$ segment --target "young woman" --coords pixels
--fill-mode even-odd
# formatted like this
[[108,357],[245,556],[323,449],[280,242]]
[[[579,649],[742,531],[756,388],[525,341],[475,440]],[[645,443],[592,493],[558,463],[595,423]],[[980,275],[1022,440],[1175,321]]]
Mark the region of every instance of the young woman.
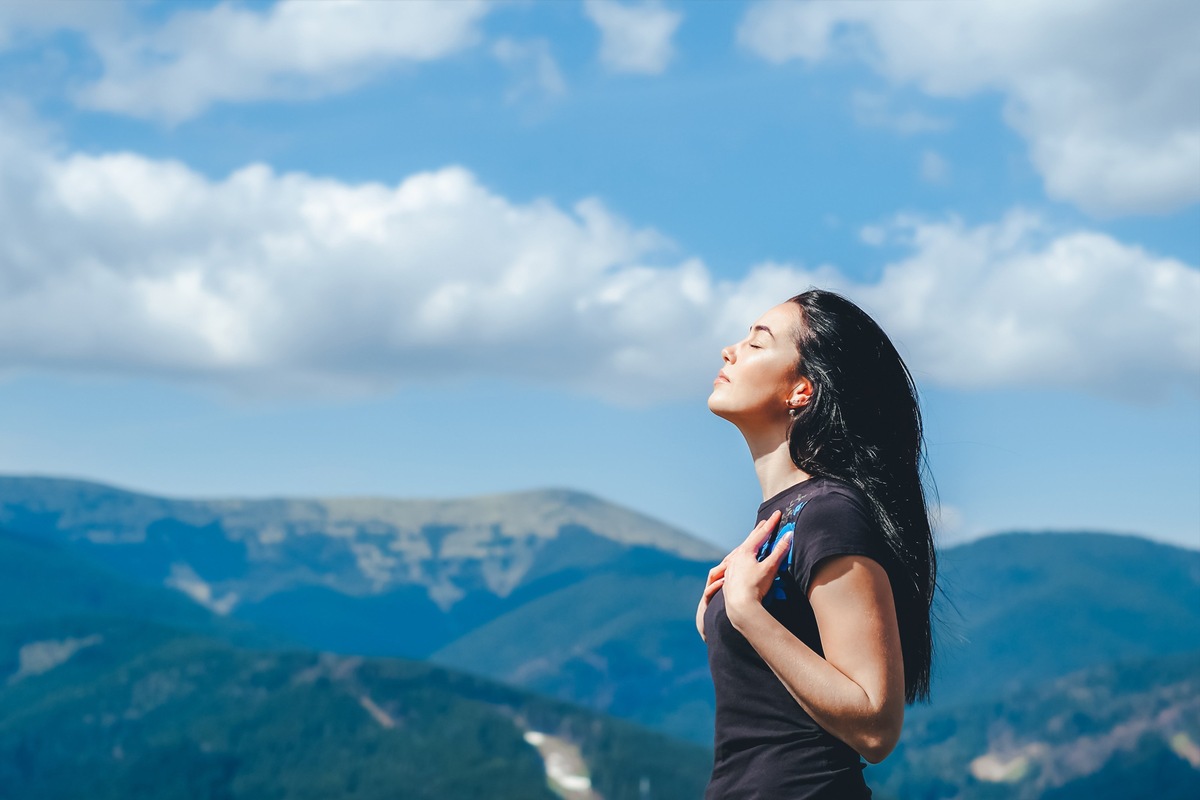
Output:
[[832,292],[811,290],[767,311],[752,325],[746,338],[722,351],[723,364],[708,402],[711,411],[737,426],[749,446],[764,497],[755,529],[710,572],[697,611],[697,626],[707,645],[716,694],[715,762],[705,800],[869,799],[861,758],[876,764],[892,751],[900,735],[905,704],[928,698],[932,649],[930,611],[936,576],[936,562],[921,476],[922,436],[920,413],[911,376],[889,339],[874,321],[853,303]]

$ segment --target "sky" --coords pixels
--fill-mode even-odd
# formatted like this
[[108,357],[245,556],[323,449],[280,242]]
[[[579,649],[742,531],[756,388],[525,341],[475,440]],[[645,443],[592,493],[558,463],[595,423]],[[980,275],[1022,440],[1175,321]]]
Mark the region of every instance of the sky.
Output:
[[579,489],[659,518],[725,548],[743,540],[763,497],[741,434],[705,407],[724,345],[737,341],[760,312],[813,285],[842,292],[869,311],[892,337],[918,382],[942,545],[1006,530],[1112,530],[1200,548],[1200,53],[1200,5],[1187,0],[1008,2],[371,2],[38,2],[0,3],[0,472],[82,478],[170,497],[364,496],[453,497],[551,487]]

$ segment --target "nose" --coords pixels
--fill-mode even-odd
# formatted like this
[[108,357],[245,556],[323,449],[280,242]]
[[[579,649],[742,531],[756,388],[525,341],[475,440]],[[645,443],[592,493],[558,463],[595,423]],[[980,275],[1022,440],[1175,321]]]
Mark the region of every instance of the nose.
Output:
[[728,346],[721,349],[721,354],[722,360],[726,363],[732,363],[733,359],[733,346]]

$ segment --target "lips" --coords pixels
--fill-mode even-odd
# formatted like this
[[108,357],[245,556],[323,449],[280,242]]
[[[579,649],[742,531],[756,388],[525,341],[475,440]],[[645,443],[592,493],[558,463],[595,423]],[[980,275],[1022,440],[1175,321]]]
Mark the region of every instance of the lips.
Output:
[[718,373],[718,376],[714,379],[714,383],[718,383],[723,382],[728,383],[730,382],[728,377],[723,371]]

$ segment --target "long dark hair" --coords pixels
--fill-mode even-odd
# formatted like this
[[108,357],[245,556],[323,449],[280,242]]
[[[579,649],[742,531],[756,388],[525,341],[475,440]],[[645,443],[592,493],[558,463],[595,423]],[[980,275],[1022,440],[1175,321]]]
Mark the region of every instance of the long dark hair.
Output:
[[839,479],[856,487],[866,496],[872,513],[893,558],[893,569],[889,569],[903,652],[906,703],[929,699],[932,652],[931,607],[936,584],[936,558],[922,475],[924,463],[922,422],[915,385],[910,373],[888,336],[860,307],[834,292],[812,289],[790,299],[802,310],[796,334],[800,355],[798,372],[812,383],[810,402],[798,409],[787,436],[792,461],[807,473]]

